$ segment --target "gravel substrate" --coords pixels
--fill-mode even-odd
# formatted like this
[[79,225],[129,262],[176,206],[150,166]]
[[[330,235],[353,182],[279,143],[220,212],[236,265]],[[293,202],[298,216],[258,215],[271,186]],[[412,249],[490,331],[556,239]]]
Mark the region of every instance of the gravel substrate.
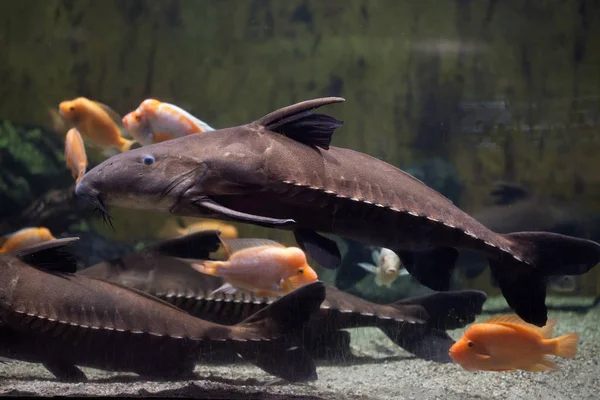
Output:
[[[253,366],[241,363],[233,365],[199,365],[196,370],[199,379],[192,381],[159,382],[143,380],[132,374],[117,374],[83,368],[90,380],[85,383],[59,383],[40,365],[16,362],[0,365],[0,395],[85,396],[142,396],[214,398],[308,399],[469,399],[599,399],[600,392],[600,306],[584,311],[572,309],[593,303],[591,298],[549,298],[548,303],[559,308],[550,311],[550,317],[559,319],[554,335],[577,331],[581,336],[577,358],[570,360],[556,359],[560,371],[540,373],[517,372],[513,373],[468,372],[453,364],[438,364],[413,358],[397,347],[376,329],[352,329],[352,347],[357,358],[355,362],[342,364],[320,363],[318,368],[319,380],[306,384],[281,384],[273,381],[272,377]],[[507,306],[501,297],[487,300],[485,308],[496,313]],[[450,332],[453,337],[459,338],[463,330]],[[479,316],[478,322],[489,318],[490,313]]]

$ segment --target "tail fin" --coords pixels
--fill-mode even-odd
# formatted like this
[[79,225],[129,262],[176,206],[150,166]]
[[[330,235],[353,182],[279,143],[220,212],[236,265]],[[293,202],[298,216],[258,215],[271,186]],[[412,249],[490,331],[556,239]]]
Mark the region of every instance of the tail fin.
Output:
[[191,264],[192,268],[202,273],[209,275],[215,276],[219,276],[218,273],[219,265],[220,261],[210,261],[206,260],[208,261],[204,261],[201,263],[193,263]]
[[512,258],[490,259],[490,265],[493,276],[496,280],[509,306],[515,310],[516,314],[525,321],[538,326],[544,326],[547,320],[547,310],[545,305],[546,287],[546,278],[550,276],[563,275],[579,275],[587,272],[600,261],[600,244],[592,241],[558,234],[542,232],[521,232],[502,235],[511,242],[511,248],[523,261]]
[[488,296],[484,292],[472,290],[437,293],[431,295],[406,299],[387,305],[398,310],[411,309],[421,309],[417,314],[412,310],[413,315],[424,320],[426,324],[416,324],[408,325],[388,320],[378,326],[387,336],[399,346],[420,358],[441,362],[452,362],[447,353],[454,342],[444,331],[461,328],[474,321],[476,316],[482,312],[482,307]]
[[131,147],[136,141],[123,138],[122,139],[119,149],[120,152],[124,152],[129,151]]
[[[242,338],[252,336],[265,339],[259,342],[248,342],[240,343],[238,351],[243,358],[272,374],[291,381],[305,381],[317,379],[316,368],[312,359],[301,345],[293,342],[295,337],[302,337],[302,329],[314,313],[319,311],[321,304],[325,298],[325,288],[322,282],[318,281],[301,287],[282,297],[234,327],[234,332]],[[256,346],[249,346],[248,343],[254,343]]]
[[485,292],[474,290],[461,290],[463,291],[442,292],[424,296],[404,299],[389,305],[395,308],[399,308],[409,306],[421,306],[425,311],[427,315],[423,318],[431,329],[450,330],[461,328],[474,321],[476,316],[480,314],[487,297]]
[[80,169],[78,173],[78,175],[75,182],[76,185],[79,184],[84,175],[86,171],[85,167],[81,169]]
[[576,356],[579,337],[578,333],[571,333],[559,337],[554,339],[555,343],[555,349],[554,351],[555,355],[564,358],[573,358]]

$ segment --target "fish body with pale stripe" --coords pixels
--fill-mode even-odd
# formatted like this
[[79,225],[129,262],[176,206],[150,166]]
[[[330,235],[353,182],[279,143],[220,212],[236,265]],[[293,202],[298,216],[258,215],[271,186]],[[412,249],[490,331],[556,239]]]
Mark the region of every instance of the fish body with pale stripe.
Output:
[[550,276],[584,274],[600,261],[600,244],[587,240],[543,232],[495,233],[455,206],[450,200],[398,168],[361,152],[330,145],[332,134],[342,123],[333,117],[309,111],[321,106],[344,101],[340,98],[322,98],[303,102],[280,109],[246,125],[212,131],[151,145],[112,157],[89,171],[76,188],[76,193],[107,213],[106,205],[156,210],[184,216],[193,216],[241,222],[293,231],[299,246],[321,265],[335,269],[340,263],[340,253],[336,243],[316,232],[332,234],[391,250],[397,253],[408,272],[423,285],[435,290],[448,290],[459,249],[481,253],[488,258],[493,275],[510,307],[527,322],[543,326],[547,319],[545,279]]
[[[372,303],[326,285],[326,297],[320,307],[320,311],[314,314],[301,332],[303,344],[313,357],[333,359],[345,358],[351,354],[349,333],[343,329],[362,327],[377,327],[399,346],[421,358],[444,362],[449,362],[448,350],[454,342],[447,334],[446,330],[462,328],[479,314],[486,299],[485,293],[471,290],[442,293],[406,299],[386,305]],[[194,262],[186,259],[209,259],[218,250],[220,241],[215,231],[205,231],[161,242],[151,247],[127,255],[121,258],[97,264],[79,271],[78,274],[130,286],[166,301],[197,317],[220,324],[231,325],[237,324],[272,303],[275,299],[261,296],[242,290],[232,294],[216,291],[225,282],[219,277],[199,273],[190,267]]]
[[303,381],[316,379],[315,365],[301,344],[290,343],[288,338],[308,321],[324,299],[325,291],[322,282],[315,282],[285,296],[236,325],[226,326],[196,318],[164,301],[133,288],[85,276],[74,275],[76,266],[73,258],[60,253],[74,238],[67,238],[46,242],[21,250],[13,256],[0,256],[0,357],[42,364],[60,380],[86,380],[85,374],[77,367],[81,366],[120,372],[133,372],[147,377],[160,379],[192,376],[195,364],[204,357],[216,352],[239,354],[246,360],[274,375],[292,381]]

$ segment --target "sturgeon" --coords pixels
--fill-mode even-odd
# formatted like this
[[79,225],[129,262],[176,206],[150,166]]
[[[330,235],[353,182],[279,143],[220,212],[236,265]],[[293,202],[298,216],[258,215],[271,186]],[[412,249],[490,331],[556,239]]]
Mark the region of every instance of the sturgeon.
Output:
[[[343,329],[362,327],[377,327],[387,335],[394,343],[420,358],[442,362],[452,362],[447,353],[454,342],[445,331],[461,328],[472,322],[481,311],[487,297],[484,292],[472,290],[459,291],[405,299],[386,305],[372,303],[325,284],[326,296],[318,312],[314,314],[301,333],[304,347],[316,358],[343,359],[350,357],[350,334]],[[128,254],[123,257],[94,265],[83,269],[77,274],[132,287],[164,300],[199,318],[220,324],[233,325],[241,322],[273,302],[274,298],[260,297],[241,289],[237,294],[212,293],[224,283],[221,278],[200,273],[192,269],[190,261],[181,258],[207,259],[218,250],[220,240],[216,231],[204,231],[164,241],[145,249]]]
[[15,256],[0,256],[0,356],[21,361],[41,363],[60,380],[85,380],[86,376],[77,366],[82,366],[113,371],[132,372],[151,378],[177,378],[192,375],[195,364],[204,357],[216,352],[239,355],[271,374],[292,381],[314,380],[317,376],[314,363],[303,347],[289,341],[289,336],[302,328],[324,299],[325,289],[321,282],[310,283],[292,292],[233,326],[226,326],[196,318],[166,302],[134,289],[109,282],[75,274],[76,264],[58,253],[71,239],[60,239],[27,248]]
[[309,111],[322,106],[345,101],[339,97],[309,100],[277,110],[249,124],[189,136],[139,148],[113,156],[87,172],[76,188],[77,195],[93,203],[107,216],[106,205],[157,210],[179,215],[228,220],[293,231],[300,246],[319,263],[327,267],[336,267],[341,260],[336,243],[316,232],[332,234],[395,251],[410,274],[422,284],[434,290],[448,290],[459,249],[481,253],[488,258],[492,273],[509,305],[525,321],[542,326],[548,321],[545,301],[547,276],[585,274],[600,261],[600,244],[592,241],[543,232],[495,233],[455,206],[450,200],[407,173],[383,161],[351,149],[330,146],[332,134],[341,124],[336,118]]

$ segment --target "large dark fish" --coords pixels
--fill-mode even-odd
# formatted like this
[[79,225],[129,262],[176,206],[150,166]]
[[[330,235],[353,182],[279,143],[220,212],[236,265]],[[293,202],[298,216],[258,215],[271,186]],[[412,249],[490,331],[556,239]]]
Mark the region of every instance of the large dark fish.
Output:
[[542,232],[523,232],[503,235],[493,232],[459,209],[448,199],[400,169],[363,153],[348,149],[329,146],[332,133],[342,123],[329,116],[310,113],[311,109],[344,100],[340,98],[322,98],[288,106],[246,125],[193,135],[125,152],[110,158],[88,172],[75,190],[106,213],[106,204],[166,211],[174,214],[228,220],[293,230],[300,246],[322,265],[332,267],[339,265],[339,251],[335,242],[317,234],[318,230],[396,251],[408,271],[421,283],[435,290],[447,290],[459,249],[481,252],[489,258],[491,269],[509,305],[524,320],[542,326],[547,320],[545,280],[547,276],[583,274],[597,264],[600,258],[600,245],[591,241]]
[[[350,353],[348,332],[341,329],[370,326],[379,328],[398,345],[419,357],[439,361],[451,361],[447,352],[454,341],[446,334],[445,330],[460,328],[473,321],[476,315],[480,313],[486,297],[485,293],[477,291],[463,291],[442,293],[416,298],[411,298],[387,305],[374,304],[326,285],[326,299],[321,305],[319,313],[315,313],[301,334],[304,345],[313,357],[344,358]],[[230,325],[239,323],[270,304],[273,300],[242,291],[234,295],[212,292],[224,283],[220,278],[199,273],[193,269],[188,261],[169,256],[175,256],[207,259],[219,246],[219,236],[213,231],[205,231],[165,241],[140,251],[129,254],[122,258],[94,265],[78,272],[78,274],[105,280],[132,287],[167,301],[197,317],[220,324]]]
[[78,365],[113,371],[125,371],[162,379],[190,375],[199,359],[214,352],[239,353],[244,359],[277,376],[294,381],[316,379],[315,365],[302,346],[288,344],[287,335],[301,329],[324,299],[325,290],[321,281],[310,284],[288,294],[264,309],[234,326],[221,325],[196,318],[169,304],[138,290],[108,282],[74,274],[75,263],[56,253],[72,239],[61,239],[28,248],[17,256],[1,256],[0,261],[0,356],[24,361],[41,363],[59,379],[72,380],[86,379]]
[[[598,216],[581,207],[566,204],[551,198],[534,194],[520,185],[504,182],[497,182],[490,193],[493,204],[472,214],[474,218],[488,228],[499,233],[506,233],[520,231],[540,230],[587,239],[596,240],[600,237],[599,233],[600,223]],[[469,278],[475,278],[487,267],[487,260],[479,254],[473,253],[462,253],[459,259],[459,266],[465,270],[465,275]],[[552,276],[548,281],[548,288],[555,291],[570,292],[577,290],[579,284],[576,276]]]

